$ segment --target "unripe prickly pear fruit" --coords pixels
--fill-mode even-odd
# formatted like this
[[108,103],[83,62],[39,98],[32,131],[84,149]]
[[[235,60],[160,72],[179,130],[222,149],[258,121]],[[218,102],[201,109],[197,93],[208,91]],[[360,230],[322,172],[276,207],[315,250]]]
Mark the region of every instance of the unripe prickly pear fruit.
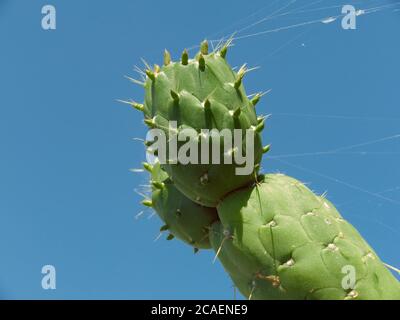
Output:
[[250,187],[240,189],[228,195],[217,207],[220,221],[214,223],[210,231],[210,240],[222,264],[244,296],[254,299],[400,299],[400,284],[358,232],[347,222],[340,215],[332,204],[324,198],[317,196],[302,183],[292,178],[279,174],[268,174],[260,178],[260,182]]
[[217,214],[215,209],[202,206],[190,200],[177,190],[168,175],[163,171],[158,163],[153,166],[148,168],[151,172],[152,195],[151,202],[151,206],[158,214],[164,223],[160,230],[162,232],[169,232],[169,240],[175,237],[183,241],[197,249],[210,248],[209,235],[209,230],[213,222],[218,219]]
[[[169,52],[165,54],[164,65],[153,70],[146,70],[147,78],[145,84],[145,100],[143,106],[145,122],[149,127],[163,130],[167,134],[169,142],[175,136],[179,136],[184,130],[194,132],[197,143],[195,148],[198,152],[196,159],[188,164],[183,164],[175,158],[170,156],[168,149],[166,153],[167,160],[163,167],[173,180],[176,187],[191,200],[208,207],[215,207],[220,200],[229,192],[253,182],[259,167],[263,151],[260,133],[264,126],[257,119],[254,107],[259,98],[252,102],[247,98],[242,82],[246,70],[245,66],[236,72],[230,67],[226,60],[226,52],[228,44],[219,51],[209,53],[207,43],[203,41],[200,51],[192,60],[185,50],[180,61],[172,62]],[[220,130],[227,129],[231,134],[233,129],[241,129],[243,134],[240,138],[240,150],[227,144],[221,139],[217,152],[211,149],[212,138],[204,134],[204,130]],[[252,155],[251,164],[246,164],[252,169],[243,173],[238,174],[237,168],[242,168],[246,165],[235,159],[235,152],[245,156],[247,145]],[[247,142],[245,136],[245,130],[251,131],[254,137]],[[218,153],[219,163],[212,163],[215,153]],[[177,128],[171,130],[170,121],[176,121]],[[224,160],[227,155],[232,157],[232,164]],[[178,150],[185,142],[180,140],[177,146]],[[206,146],[207,152],[201,149],[201,143]],[[208,152],[208,160],[202,158]],[[208,142],[208,148],[204,142]]]

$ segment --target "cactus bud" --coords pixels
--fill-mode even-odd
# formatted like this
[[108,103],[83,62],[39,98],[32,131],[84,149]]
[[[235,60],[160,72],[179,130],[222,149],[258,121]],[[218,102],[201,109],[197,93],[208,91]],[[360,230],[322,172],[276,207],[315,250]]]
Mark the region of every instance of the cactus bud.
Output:
[[181,61],[182,65],[188,65],[188,62],[189,58],[187,50],[185,49],[182,54],[181,59]]
[[164,54],[164,65],[166,66],[170,64],[171,62],[171,56],[169,52],[165,49]]

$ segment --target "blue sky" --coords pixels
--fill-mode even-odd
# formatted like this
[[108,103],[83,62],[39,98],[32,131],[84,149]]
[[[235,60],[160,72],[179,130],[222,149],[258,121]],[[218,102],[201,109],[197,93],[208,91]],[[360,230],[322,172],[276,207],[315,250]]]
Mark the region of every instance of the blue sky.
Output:
[[[261,68],[249,74],[244,83],[248,93],[273,89],[257,107],[260,113],[272,115],[264,132],[264,142],[272,144],[272,151],[263,162],[264,172],[283,172],[306,182],[318,193],[328,191],[328,198],[336,204],[343,216],[356,226],[385,262],[399,267],[400,209],[400,104],[400,42],[398,36],[400,21],[400,5],[357,17],[357,30],[342,30],[340,20],[329,23],[305,23],[341,14],[341,5],[353,3],[359,9],[394,5],[397,1],[253,1],[249,2],[215,1],[154,1],[0,0],[0,298],[72,299],[91,298],[129,299],[146,298],[233,298],[232,284],[218,263],[212,265],[213,253],[205,251],[193,256],[192,249],[177,241],[154,240],[162,223],[148,211],[139,218],[141,196],[134,192],[146,183],[146,174],[130,173],[129,168],[138,168],[144,159],[144,148],[132,138],[146,136],[141,115],[114,100],[119,99],[143,99],[142,89],[129,83],[123,76],[134,75],[133,65],[141,65],[141,57],[152,63],[161,63],[163,48],[168,48],[176,59],[185,47],[191,47],[205,38],[216,39],[241,29],[237,36],[249,36],[237,40],[228,57],[232,65],[247,64]],[[57,30],[46,31],[41,28],[41,7],[46,4],[55,5],[57,12]],[[41,267],[47,264],[55,265],[57,272],[57,290],[41,289]]]

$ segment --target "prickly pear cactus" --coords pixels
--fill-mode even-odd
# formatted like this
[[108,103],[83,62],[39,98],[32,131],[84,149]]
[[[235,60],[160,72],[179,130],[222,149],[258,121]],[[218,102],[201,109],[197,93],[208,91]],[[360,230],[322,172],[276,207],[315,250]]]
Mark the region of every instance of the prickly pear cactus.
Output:
[[[226,61],[228,43],[218,51],[208,53],[208,43],[203,41],[200,51],[194,59],[190,59],[188,53],[184,51],[180,61],[173,62],[168,52],[165,52],[164,63],[163,67],[155,66],[154,70],[146,70],[147,78],[145,84],[145,100],[143,105],[136,104],[135,107],[143,111],[145,118],[145,123],[151,128],[156,128],[164,130],[170,141],[172,135],[177,135],[184,129],[193,129],[200,142],[205,139],[211,142],[211,137],[203,135],[202,130],[207,129],[229,130],[236,129],[248,129],[254,131],[254,135],[252,152],[254,157],[252,165],[254,169],[248,173],[237,175],[235,169],[244,166],[234,161],[230,165],[222,160],[225,154],[239,152],[235,149],[226,150],[222,140],[219,151],[221,164],[207,164],[201,158],[201,148],[198,144],[199,156],[190,164],[174,163],[175,159],[167,154],[168,165],[163,166],[173,180],[177,188],[190,199],[200,204],[211,207],[215,207],[219,200],[229,192],[252,182],[261,160],[263,151],[260,134],[264,126],[263,118],[257,119],[254,108],[261,96],[256,94],[252,100],[247,97],[242,82],[243,78],[247,70],[244,65],[238,72],[233,71]],[[242,154],[246,149],[246,139],[242,136]],[[172,131],[169,121],[176,121],[177,128]],[[180,141],[178,148],[183,145]]]
[[[168,143],[187,129],[192,129],[191,133],[198,155],[197,162],[183,163],[175,162],[180,156],[169,151],[174,148],[168,144],[164,155],[154,153],[156,140],[145,142],[149,152],[166,162],[152,166],[144,165],[151,172],[152,198],[142,203],[153,208],[165,223],[160,231],[169,231],[168,241],[176,236],[196,249],[212,247],[230,277],[242,294],[250,299],[400,299],[400,284],[356,230],[346,222],[327,199],[316,195],[300,182],[292,178],[279,174],[272,174],[257,176],[262,154],[268,151],[269,146],[262,148],[260,134],[264,127],[264,117],[257,118],[254,108],[261,95],[256,95],[249,101],[241,82],[247,69],[243,67],[236,72],[226,63],[226,54],[230,41],[209,54],[207,42],[201,43],[200,52],[191,60],[185,50],[180,61],[172,62],[169,52],[165,52],[163,67],[155,66],[152,71],[148,65],[146,71],[144,104],[128,103],[144,113],[145,124],[166,134]],[[243,175],[236,173],[244,165],[234,161],[230,164],[204,163],[201,158],[205,150],[221,159],[227,154],[246,153],[249,142],[253,145],[253,170]],[[201,142],[210,140],[204,129],[234,132],[236,128],[242,131],[240,148],[227,148],[223,139],[218,149],[203,149]],[[178,150],[185,148],[185,140],[177,139],[176,146]],[[251,142],[244,138],[246,129],[254,134]],[[170,128],[171,121],[176,121],[176,127]]]
[[299,181],[280,174],[270,174],[260,177],[261,181],[253,186],[241,189],[231,194],[220,203],[217,209],[220,221],[213,224],[210,234],[211,243],[223,265],[242,294],[253,299],[400,299],[400,284],[385,267],[376,254],[353,227],[341,217],[332,204],[322,197],[318,197]]
[[209,235],[209,230],[213,222],[218,219],[215,208],[204,207],[192,201],[186,197],[176,189],[173,183],[165,172],[161,168],[157,162],[154,166],[146,165],[147,170],[151,171],[152,195],[152,201],[145,200],[144,204],[153,208],[158,214],[165,224],[161,227],[160,231],[170,232],[167,238],[169,241],[175,237],[194,247],[195,251],[199,249],[210,248]]

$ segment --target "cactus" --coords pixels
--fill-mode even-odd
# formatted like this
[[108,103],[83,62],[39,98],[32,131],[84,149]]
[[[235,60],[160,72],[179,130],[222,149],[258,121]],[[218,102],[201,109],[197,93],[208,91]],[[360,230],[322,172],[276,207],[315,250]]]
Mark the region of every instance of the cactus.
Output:
[[[332,204],[323,197],[318,197],[299,181],[281,174],[270,174],[260,177],[259,183],[237,191],[231,194],[220,203],[217,208],[220,221],[215,223],[210,231],[211,242],[225,268],[241,292],[247,297],[257,299],[400,299],[400,284],[385,267],[376,254],[353,227],[341,217]],[[354,269],[354,281],[350,277],[348,286],[341,284],[346,275],[343,271]]]
[[[147,79],[144,85],[145,89],[145,100],[143,105],[136,104],[136,108],[144,112],[145,122],[150,128],[158,128],[164,130],[170,139],[173,134],[177,134],[184,129],[194,129],[200,141],[204,139],[210,142],[211,137],[205,137],[200,130],[246,129],[254,130],[254,162],[253,166],[257,172],[263,151],[261,144],[260,132],[263,128],[263,119],[257,119],[254,107],[261,95],[257,95],[250,101],[246,95],[242,82],[244,76],[247,71],[245,65],[237,72],[233,71],[226,61],[227,43],[220,51],[208,53],[208,43],[203,41],[200,51],[194,59],[189,59],[186,49],[183,53],[180,61],[173,62],[168,52],[165,53],[163,67],[156,66],[153,70],[146,70]],[[199,157],[195,160],[199,163],[192,163],[184,165],[172,162],[177,159],[168,156],[168,164],[163,166],[173,180],[177,188],[190,199],[205,206],[215,207],[220,199],[233,190],[251,183],[254,179],[254,172],[244,175],[236,175],[234,170],[242,165],[233,162],[232,164],[222,163],[225,151],[234,153],[236,150],[226,150],[221,140],[220,151],[221,164],[204,164]],[[177,132],[171,129],[168,121],[177,121]]]
[[145,165],[147,169],[151,172],[152,196],[151,201],[145,200],[146,204],[154,209],[163,221],[164,225],[160,228],[160,232],[166,231],[170,232],[167,238],[169,241],[175,237],[194,247],[196,253],[198,249],[203,249],[211,247],[209,240],[209,230],[213,222],[218,219],[215,208],[204,207],[192,201],[179,192],[175,187],[173,183],[166,173],[161,168],[157,163],[153,166]]
[[[195,252],[200,248],[213,248],[216,255],[240,292],[250,299],[400,299],[400,284],[354,227],[344,220],[332,204],[323,196],[317,196],[299,181],[281,174],[258,175],[262,154],[269,151],[269,146],[262,148],[260,131],[264,128],[264,118],[257,118],[254,108],[260,98],[259,94],[248,100],[241,82],[247,69],[243,67],[235,73],[226,61],[228,42],[209,54],[207,41],[201,44],[199,53],[192,60],[185,49],[180,61],[172,62],[170,54],[166,51],[163,66],[146,69],[145,98],[144,104],[130,103],[135,109],[143,112],[146,124],[151,128],[161,129],[170,138],[188,128],[193,129],[197,151],[201,152],[200,140],[211,138],[203,135],[202,129],[232,130],[237,129],[254,131],[254,170],[247,175],[236,175],[236,169],[242,165],[235,162],[231,164],[177,163],[169,151],[165,164],[144,165],[151,172],[152,198],[142,203],[155,209],[165,224],[160,231],[169,231],[168,240],[177,237],[195,248]],[[218,150],[209,149],[222,157],[226,152],[223,143]],[[155,141],[147,141],[146,145],[149,151],[160,157],[152,151]],[[169,121],[177,121],[177,128],[170,129]],[[247,142],[241,135],[242,151]],[[178,142],[178,148],[185,144]]]

